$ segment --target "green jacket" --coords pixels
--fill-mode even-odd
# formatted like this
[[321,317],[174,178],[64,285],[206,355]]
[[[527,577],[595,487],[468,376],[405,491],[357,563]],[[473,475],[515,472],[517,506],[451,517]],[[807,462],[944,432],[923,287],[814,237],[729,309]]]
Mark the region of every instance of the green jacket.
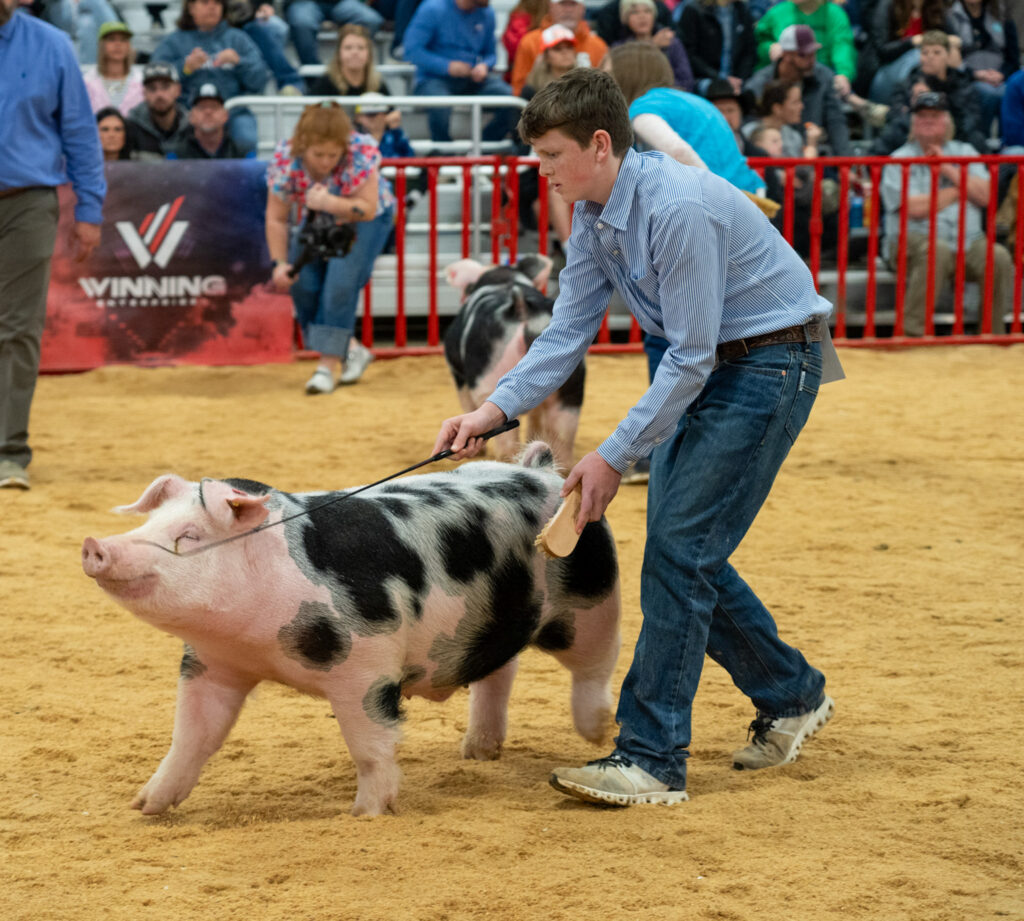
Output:
[[770,64],[769,47],[787,26],[801,24],[810,26],[822,47],[817,54],[818,62],[847,77],[852,82],[856,75],[857,56],[852,28],[845,12],[841,7],[827,0],[810,15],[804,15],[792,0],[784,0],[769,9],[755,25],[755,35],[758,47],[758,67]]

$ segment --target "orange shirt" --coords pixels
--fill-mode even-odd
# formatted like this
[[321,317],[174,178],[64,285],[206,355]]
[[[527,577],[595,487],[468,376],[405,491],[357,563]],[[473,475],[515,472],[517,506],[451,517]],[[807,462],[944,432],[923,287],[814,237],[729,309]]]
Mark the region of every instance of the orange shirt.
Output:
[[[546,17],[539,28],[526,33],[519,44],[514,60],[511,75],[511,83],[514,94],[519,95],[540,51],[541,35],[543,30],[553,23],[550,17]],[[608,49],[605,42],[590,30],[588,23],[583,19],[575,29],[577,54],[588,53],[592,66],[598,66]]]

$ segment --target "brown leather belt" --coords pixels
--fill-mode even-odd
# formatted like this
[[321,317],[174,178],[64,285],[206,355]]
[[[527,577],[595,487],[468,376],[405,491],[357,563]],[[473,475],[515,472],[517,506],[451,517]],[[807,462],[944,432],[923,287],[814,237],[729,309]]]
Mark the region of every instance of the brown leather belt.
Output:
[[754,349],[771,345],[798,342],[816,342],[824,339],[824,322],[817,317],[804,324],[793,326],[772,332],[743,339],[739,339],[719,344],[716,351],[716,359],[720,362],[743,357]]

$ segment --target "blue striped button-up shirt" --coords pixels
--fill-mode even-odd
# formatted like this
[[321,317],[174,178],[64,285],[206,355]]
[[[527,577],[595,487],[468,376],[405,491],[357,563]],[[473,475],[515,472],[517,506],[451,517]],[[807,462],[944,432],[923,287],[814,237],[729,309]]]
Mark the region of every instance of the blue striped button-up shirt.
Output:
[[584,200],[575,204],[567,264],[559,276],[560,291],[550,324],[512,371],[505,375],[489,399],[511,419],[537,405],[565,381],[596,336],[613,290],[618,291],[645,332],[666,338],[670,344],[649,389],[597,451],[620,473],[671,435],[689,404],[697,397],[714,368],[716,344],[770,332],[829,315],[832,306],[817,294],[807,267],[756,206],[734,186],[706,170],[685,167],[660,152],[640,153],[631,150],[626,154],[606,206]]
[[103,159],[97,128],[77,60],[67,35],[26,13],[16,12],[0,30],[0,190],[39,186],[57,187],[70,179],[76,195],[75,220],[95,224],[102,223],[102,205],[106,190]]

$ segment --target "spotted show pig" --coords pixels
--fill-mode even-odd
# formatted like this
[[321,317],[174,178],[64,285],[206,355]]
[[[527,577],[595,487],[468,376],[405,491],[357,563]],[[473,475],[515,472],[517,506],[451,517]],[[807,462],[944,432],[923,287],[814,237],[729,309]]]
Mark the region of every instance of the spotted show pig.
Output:
[[352,812],[357,815],[395,811],[400,775],[394,756],[402,714],[401,700],[416,695],[441,702],[463,685],[471,689],[468,727],[462,742],[463,758],[498,759],[507,728],[507,705],[520,651],[529,644],[549,652],[572,673],[571,709],[576,730],[589,741],[600,742],[608,726],[611,707],[609,683],[619,648],[619,585],[615,546],[606,521],[589,524],[572,556],[550,561],[534,547],[535,536],[559,503],[560,479],[546,444],[528,445],[520,466],[486,461],[464,464],[453,471],[398,479],[325,506],[342,492],[289,494],[246,479],[188,481],[170,474],[156,479],[136,502],[115,511],[150,514],[143,526],[119,536],[83,541],[83,569],[106,593],[141,619],[185,641],[171,749],[131,804],[146,814],[159,814],[188,797],[206,761],[220,748],[250,691],[262,680],[275,681],[329,700],[357,769],[358,789]]
[[[445,355],[463,410],[468,412],[480,406],[493,391],[501,377],[517,363],[551,320],[553,301],[538,290],[546,283],[552,262],[545,257],[528,255],[512,267],[503,266],[487,268],[471,260],[462,260],[448,267],[446,274],[449,284],[462,290],[464,299],[459,312],[446,332],[444,341]],[[582,361],[561,388],[528,414],[528,438],[542,438],[551,445],[559,466],[566,471],[573,465],[573,450],[584,393],[585,366]],[[498,458],[509,460],[519,449],[518,429],[492,439]]]

